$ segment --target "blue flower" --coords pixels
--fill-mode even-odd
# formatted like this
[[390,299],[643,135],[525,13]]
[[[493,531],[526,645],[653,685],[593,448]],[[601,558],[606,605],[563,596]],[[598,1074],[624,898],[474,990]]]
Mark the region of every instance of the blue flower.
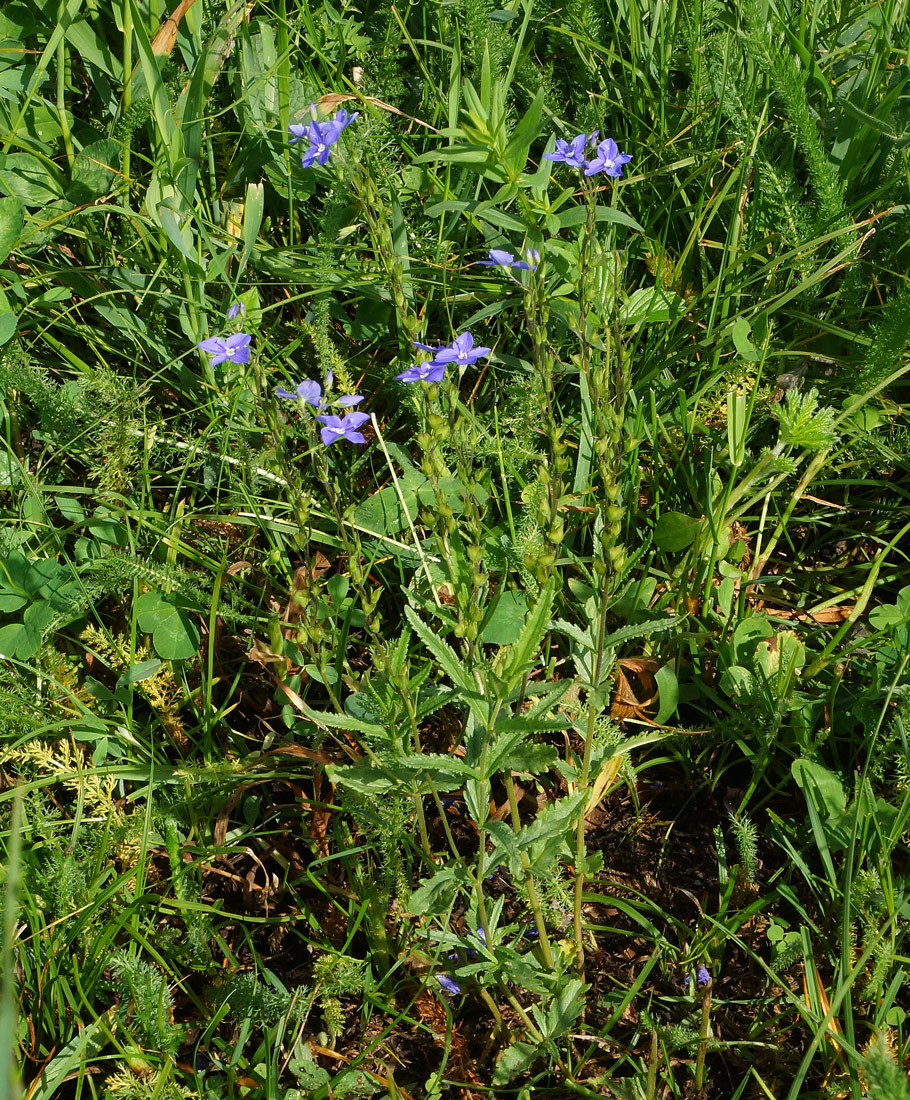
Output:
[[[444,376],[445,368],[445,363],[437,363],[431,360],[414,365],[395,377],[397,380],[408,383],[419,381],[430,383],[440,382]],[[424,350],[434,350],[428,348]]]
[[333,145],[338,139],[342,131],[354,121],[359,116],[359,112],[355,112],[350,115],[344,108],[338,110],[331,120],[326,124],[334,132]]
[[228,319],[233,320],[240,316],[245,316],[245,305],[241,302],[235,302],[229,307],[227,314]]
[[250,356],[249,345],[251,341],[251,336],[244,333],[238,333],[225,338],[215,337],[204,340],[197,345],[201,350],[213,356],[210,365],[215,366],[227,361],[237,364],[245,364],[249,362]]
[[343,438],[350,442],[360,444],[365,443],[365,437],[358,429],[370,419],[367,413],[355,412],[346,415],[342,418],[335,415],[328,414],[316,416],[316,420],[324,425],[320,433],[323,444],[329,446]]
[[511,253],[503,250],[491,249],[488,254],[489,258],[486,260],[476,261],[476,265],[481,266],[498,266],[526,270],[533,269],[529,263],[524,261],[516,261]]
[[302,158],[302,167],[309,168],[315,163],[325,165],[329,158],[331,147],[337,140],[337,136],[332,128],[331,123],[320,123],[312,120],[307,128],[306,137],[310,143]]
[[306,139],[310,143],[302,158],[302,166],[307,169],[315,163],[325,165],[328,161],[332,145],[336,144],[343,130],[359,116],[359,111],[349,115],[346,110],[340,109],[330,120],[321,123],[314,120],[306,124],[292,124],[289,128],[292,135],[290,143]]
[[704,965],[700,965],[697,970],[696,979],[699,986],[706,986],[711,980],[711,976],[708,970]]
[[614,139],[609,138],[599,144],[597,148],[597,156],[586,163],[584,175],[590,176],[603,172],[608,176],[616,178],[621,177],[623,165],[632,160],[632,156],[625,153],[620,153],[617,145]]
[[321,386],[318,382],[307,379],[298,384],[294,392],[290,392],[281,387],[276,389],[276,395],[282,398],[301,401],[318,409],[323,407]]
[[[275,392],[278,397],[291,400],[298,400],[313,407],[319,412],[323,411],[328,403],[322,394],[321,386],[317,381],[306,379],[299,383],[294,391],[289,391],[279,386]],[[330,403],[343,407],[350,407],[360,403],[365,398],[361,395],[350,395],[341,397]],[[327,389],[331,387],[333,380],[333,375],[331,371],[327,374],[326,383]]]
[[545,159],[555,162],[563,162],[572,167],[581,169],[585,166],[584,150],[589,140],[595,142],[599,131],[594,131],[590,136],[583,133],[578,135],[569,142],[562,139],[556,139],[556,149],[552,152],[543,155]]
[[432,362],[434,366],[444,365],[451,362],[466,366],[476,363],[479,359],[489,355],[492,349],[488,347],[474,347],[473,336],[469,331],[458,336],[451,345],[440,348],[435,351]]
[[289,130],[292,136],[289,140],[290,145],[308,137],[309,124],[298,123],[289,125]]
[[441,987],[447,992],[454,995],[461,992],[461,988],[454,978],[446,974],[442,973],[436,975],[436,979]]

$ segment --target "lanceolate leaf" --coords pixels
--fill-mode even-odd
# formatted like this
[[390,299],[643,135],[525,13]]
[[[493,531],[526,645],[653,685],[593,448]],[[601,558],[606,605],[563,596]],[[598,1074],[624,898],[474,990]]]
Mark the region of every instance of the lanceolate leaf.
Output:
[[503,675],[506,691],[511,692],[520,682],[522,678],[532,666],[534,659],[549,625],[551,609],[555,592],[555,583],[551,578],[542,589],[536,603],[528,615],[518,638],[511,648],[507,665]]
[[462,662],[448,644],[427,626],[410,606],[405,606],[405,614],[414,632],[434,657],[453,683],[468,695],[477,695],[476,684]]

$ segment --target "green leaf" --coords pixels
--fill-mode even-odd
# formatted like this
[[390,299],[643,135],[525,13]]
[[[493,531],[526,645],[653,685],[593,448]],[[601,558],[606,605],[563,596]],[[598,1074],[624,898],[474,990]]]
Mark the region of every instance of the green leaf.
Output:
[[540,1046],[522,1041],[515,1041],[498,1056],[491,1083],[495,1086],[505,1086],[515,1077],[522,1073],[539,1057],[544,1053]]
[[501,210],[489,200],[446,200],[427,207],[427,215],[434,216],[447,212],[459,212],[472,215],[497,227],[514,232],[524,233],[528,228],[520,218]]
[[809,802],[810,799],[819,811],[823,818],[828,819],[840,815],[845,811],[847,802],[840,779],[833,773],[818,763],[805,759],[796,759],[791,765],[791,774]]
[[81,1067],[93,1062],[98,1053],[109,1043],[113,1025],[112,1018],[114,1010],[110,1008],[104,1015],[86,1024],[69,1043],[59,1048],[50,1061],[45,1064],[37,1078],[32,1081],[29,1087],[29,1100],[52,1100],[60,1095],[63,1083]]
[[75,160],[70,184],[67,189],[67,197],[76,204],[85,204],[113,190],[113,185],[116,178],[121,149],[120,144],[112,139],[104,139],[90,144],[82,149]]
[[902,611],[896,604],[876,606],[868,615],[870,625],[877,630],[885,630],[892,626],[899,625],[907,621],[908,617],[906,611]]
[[141,682],[154,676],[163,666],[163,661],[156,659],[151,659],[134,665],[125,673],[118,678],[116,687],[126,686]]
[[555,996],[544,1012],[541,1005],[532,1006],[532,1012],[545,1038],[554,1040],[562,1037],[577,1020],[585,1004],[585,993],[588,987],[578,978],[571,978],[560,983]]
[[760,612],[752,615],[738,624],[733,633],[732,644],[734,659],[733,663],[747,667],[753,664],[758,644],[761,640],[773,637],[774,630],[765,614]]
[[410,605],[404,607],[406,617],[416,635],[434,657],[455,686],[460,687],[467,696],[477,696],[476,685],[462,661],[445,641],[431,630],[419,617]]
[[544,91],[539,90],[524,116],[513,132],[504,152],[504,159],[513,176],[517,176],[525,166],[531,145],[539,133],[541,116],[544,104]]
[[401,781],[393,774],[377,770],[376,766],[371,760],[367,759],[350,766],[326,765],[326,772],[331,782],[369,798],[381,798],[401,787]]
[[835,412],[832,408],[818,406],[818,391],[814,387],[808,391],[794,390],[788,391],[784,402],[777,407],[777,414],[780,424],[780,439],[786,446],[805,448],[812,450],[821,450],[831,446],[837,441],[837,433],[835,427]]
[[[595,220],[599,222],[607,222],[620,225],[644,234],[643,228],[634,218],[615,208],[598,205],[595,211]],[[567,228],[584,224],[587,217],[587,212],[584,206],[573,206],[559,214],[553,215],[552,218],[558,229]]]
[[[523,744],[525,738],[540,731],[539,723],[530,723],[525,726],[518,726],[498,735],[493,745],[488,749],[481,778],[489,779],[501,771],[508,773],[512,771],[527,774],[539,774],[548,770],[555,764],[557,757],[556,751],[552,746],[539,744]],[[564,722],[556,728],[565,728]]]
[[0,187],[8,196],[12,196],[27,207],[45,207],[55,200],[63,196],[63,189],[59,172],[31,153],[15,153],[7,155],[0,171]]
[[338,714],[331,712],[318,711],[307,707],[304,714],[312,721],[319,725],[331,728],[336,728],[364,733],[384,740],[388,740],[389,735],[385,725],[362,720],[346,714]]
[[550,616],[555,590],[555,583],[551,578],[543,588],[534,607],[528,615],[520,634],[508,653],[508,661],[502,676],[507,693],[515,688],[532,665],[543,638],[549,626]]
[[27,660],[35,655],[40,647],[41,635],[23,623],[14,623],[0,628],[0,654],[7,658],[14,657],[23,660]]
[[139,626],[142,631],[151,635],[154,648],[160,657],[166,660],[187,659],[197,652],[200,640],[199,630],[187,612],[192,606],[175,594],[165,594],[155,590],[140,596],[134,606]]
[[749,323],[743,317],[739,317],[734,324],[732,330],[732,338],[737,351],[742,358],[750,362],[759,362],[762,357],[761,352],[755,348],[751,341],[751,331]]
[[11,312],[4,312],[0,314],[0,345],[7,344],[16,332],[18,320],[15,314]]
[[697,536],[701,523],[699,519],[677,512],[663,512],[655,525],[654,539],[655,543],[660,550],[671,552],[677,552],[684,549],[693,544]]
[[655,675],[655,679],[659,692],[659,710],[654,722],[658,725],[664,725],[676,712],[679,700],[679,689],[678,680],[671,664],[664,664]]
[[686,312],[687,308],[685,301],[678,295],[655,286],[654,288],[641,288],[632,294],[621,310],[619,319],[620,323],[628,325],[646,324],[676,320]]
[[488,619],[482,629],[481,642],[502,646],[515,642],[525,618],[527,610],[527,598],[524,593],[514,590],[507,590],[499,596]]
[[468,888],[471,883],[466,869],[461,863],[454,863],[444,867],[422,883],[411,896],[407,904],[407,911],[416,916],[431,916],[445,914],[450,908],[459,892]]
[[14,195],[0,198],[0,263],[4,263],[21,237],[24,224],[25,210],[23,203],[17,196]]
[[381,727],[385,720],[385,713],[380,703],[373,695],[366,692],[356,692],[349,695],[344,702],[344,709],[347,714],[356,719],[363,720],[369,724]]
[[493,848],[491,854],[491,862],[505,862],[508,866],[511,874],[518,875],[522,873],[521,860],[521,850],[516,832],[503,821],[490,820],[483,823],[483,830],[491,836],[493,843]]
[[72,523],[78,523],[85,519],[85,512],[78,498],[67,494],[55,494],[53,498],[55,503],[63,518]]
[[724,670],[719,681],[720,689],[730,698],[742,702],[748,702],[755,698],[757,691],[757,686],[755,678],[747,668],[737,665],[732,665]]

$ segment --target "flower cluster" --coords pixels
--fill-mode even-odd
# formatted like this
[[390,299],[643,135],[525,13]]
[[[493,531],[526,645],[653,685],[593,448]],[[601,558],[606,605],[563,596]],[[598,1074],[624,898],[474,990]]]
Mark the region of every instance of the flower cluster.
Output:
[[289,128],[291,134],[290,143],[306,140],[310,143],[302,156],[302,166],[309,169],[313,164],[326,165],[332,146],[336,144],[343,130],[358,117],[359,111],[349,115],[345,109],[339,109],[331,119],[322,123],[312,120],[307,124],[292,124]]
[[576,169],[584,169],[585,177],[603,173],[616,179],[623,175],[623,166],[633,159],[631,155],[620,152],[614,139],[608,138],[596,145],[596,155],[591,159],[585,159],[585,149],[588,143],[596,144],[599,131],[595,131],[588,135],[583,133],[578,135],[569,142],[557,138],[555,151],[543,155],[545,159],[555,162],[562,162]]
[[[365,437],[359,430],[369,419],[369,415],[362,412],[349,413],[342,416],[325,412],[328,403],[323,395],[321,386],[317,381],[305,379],[292,392],[280,387],[275,390],[277,396],[286,399],[298,401],[301,405],[308,405],[317,410],[316,420],[323,425],[320,431],[321,438],[324,445],[329,446],[343,438],[352,443],[361,444],[365,443]],[[330,403],[343,408],[349,408],[359,403],[364,399],[362,395],[347,395]],[[330,371],[326,380],[327,389],[331,387],[334,375]]]
[[458,336],[450,345],[433,346],[415,342],[414,346],[432,354],[432,359],[419,363],[396,376],[396,380],[407,382],[421,381],[426,382],[438,382],[442,380],[446,366],[450,363],[456,363],[460,366],[472,365],[492,351],[490,347],[475,347],[473,337],[469,331]]

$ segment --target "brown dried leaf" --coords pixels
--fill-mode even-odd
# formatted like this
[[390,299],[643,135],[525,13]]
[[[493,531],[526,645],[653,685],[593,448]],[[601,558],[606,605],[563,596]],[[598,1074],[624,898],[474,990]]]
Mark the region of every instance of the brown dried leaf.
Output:
[[152,52],[156,56],[166,56],[171,53],[176,42],[179,25],[187,11],[191,8],[195,0],[181,0],[181,2],[160,28],[151,43]]

